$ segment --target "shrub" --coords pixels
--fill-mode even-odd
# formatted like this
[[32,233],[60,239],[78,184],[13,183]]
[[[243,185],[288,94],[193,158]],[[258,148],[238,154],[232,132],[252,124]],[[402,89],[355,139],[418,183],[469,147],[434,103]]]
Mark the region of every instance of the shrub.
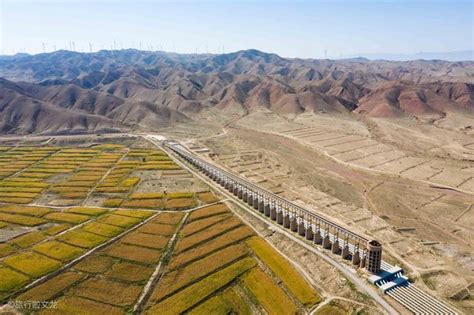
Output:
[[22,253],[13,255],[8,257],[4,259],[4,263],[9,266],[33,277],[39,277],[49,273],[57,269],[61,266],[61,263],[58,261],[36,253],[32,252],[24,252]]

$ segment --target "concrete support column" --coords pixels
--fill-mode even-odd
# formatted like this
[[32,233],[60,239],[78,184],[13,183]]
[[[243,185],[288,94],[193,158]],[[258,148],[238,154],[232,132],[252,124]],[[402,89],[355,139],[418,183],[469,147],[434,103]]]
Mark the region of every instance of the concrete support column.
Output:
[[231,183],[229,183],[227,189],[228,191],[232,193],[234,190],[234,185]]
[[304,223],[302,220],[298,226],[298,234],[301,236],[305,236],[306,233]]
[[277,223],[281,225],[283,225],[283,211],[279,211],[281,212],[277,212]]
[[258,204],[258,211],[262,213],[264,213],[264,210],[265,206],[263,201],[260,201]]
[[237,186],[233,188],[233,193],[236,197],[237,195],[238,197],[239,189]]
[[272,207],[270,212],[270,216],[271,220],[277,221],[276,220],[277,214],[276,207]]
[[270,217],[271,208],[270,204],[266,204],[264,207],[264,215],[268,217]]
[[237,195],[239,199],[243,199],[243,190],[242,189],[238,189],[238,195]]
[[290,223],[290,230],[293,232],[297,232],[298,230],[298,226],[296,218],[293,218]]
[[253,200],[253,207],[255,210],[259,209],[259,198],[257,197],[256,196]]
[[331,249],[332,253],[336,254],[339,253],[340,250],[338,238],[337,240],[336,238],[332,244]]
[[306,229],[305,234],[306,232],[305,237],[308,240],[313,240],[314,236],[314,234],[312,229],[309,225]]
[[322,243],[323,248],[328,249],[332,248],[331,247],[331,243],[328,235],[327,235],[323,238]]
[[320,244],[322,243],[322,239],[320,230],[319,230],[314,233],[314,237],[313,240],[315,244]]
[[366,257],[364,257],[360,259],[360,263],[359,264],[360,268],[365,268],[366,264]]
[[290,228],[290,218],[288,214],[286,214],[283,219],[283,226],[286,228]]
[[227,190],[228,190],[230,182],[229,184],[229,182],[225,182],[224,184],[224,188]]
[[360,263],[360,256],[358,251],[354,251],[356,252],[352,255],[352,264],[355,265],[359,265]]
[[348,245],[345,245],[342,250],[341,255],[343,259],[348,259],[350,255],[349,249]]
[[252,194],[250,193],[247,198],[247,204],[251,206],[253,206],[253,198],[254,198]]
[[243,192],[242,196],[242,200],[243,202],[247,202],[248,200],[248,194],[246,190],[245,192]]

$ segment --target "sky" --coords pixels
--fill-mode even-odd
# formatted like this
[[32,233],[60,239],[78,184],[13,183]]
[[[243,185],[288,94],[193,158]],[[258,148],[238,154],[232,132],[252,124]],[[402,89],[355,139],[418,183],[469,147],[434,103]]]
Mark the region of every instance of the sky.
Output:
[[182,53],[221,53],[253,48],[287,57],[316,58],[349,56],[384,53],[397,54],[415,54],[421,52],[444,52],[474,50],[474,1],[333,1],[209,0],[144,1],[114,0],[63,0],[0,0],[0,54],[9,55],[20,52],[37,53],[65,49],[88,52],[92,50],[130,48],[172,51]]

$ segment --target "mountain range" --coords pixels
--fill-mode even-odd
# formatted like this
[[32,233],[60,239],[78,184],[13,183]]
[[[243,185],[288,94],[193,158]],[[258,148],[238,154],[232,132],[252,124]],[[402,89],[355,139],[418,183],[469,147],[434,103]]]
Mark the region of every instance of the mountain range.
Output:
[[400,62],[390,61],[372,61],[362,58],[339,60],[289,59],[255,50],[246,50],[228,54],[181,54],[130,50],[102,51],[95,53],[82,53],[66,51],[33,55],[0,56],[0,134],[56,134],[90,132],[109,132],[135,130],[157,130],[175,123],[197,120],[211,111],[227,119],[257,111],[269,111],[282,115],[296,115],[307,112],[341,115],[366,115],[391,119],[408,116],[422,118],[442,117],[452,111],[474,116],[474,61],[465,61],[421,60]]

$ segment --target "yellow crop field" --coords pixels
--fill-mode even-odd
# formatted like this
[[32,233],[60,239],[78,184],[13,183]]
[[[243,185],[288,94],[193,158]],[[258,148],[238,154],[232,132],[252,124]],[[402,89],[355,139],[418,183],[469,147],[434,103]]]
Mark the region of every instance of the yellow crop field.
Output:
[[181,213],[162,213],[158,215],[159,216],[150,221],[156,223],[166,224],[175,225],[179,223],[183,217],[183,214]]
[[194,193],[190,192],[169,192],[171,193],[166,193],[165,196],[168,199],[187,198],[192,198],[194,195]]
[[64,224],[57,224],[50,227],[44,231],[46,234],[51,235],[55,235],[68,229],[72,227],[72,225],[63,223]]
[[130,200],[124,201],[121,205],[121,206],[129,208],[143,208],[156,209],[161,207],[163,201],[160,199],[132,199],[134,200]]
[[143,210],[124,210],[120,209],[114,211],[113,214],[118,215],[136,218],[147,218],[155,214],[154,212]]
[[274,283],[272,279],[259,268],[255,268],[241,278],[244,284],[252,293],[261,304],[268,314],[298,314],[298,308],[278,285]]
[[133,232],[123,237],[120,241],[125,244],[134,245],[151,248],[156,249],[161,249],[165,248],[169,240],[169,237],[162,236],[143,233]]
[[128,306],[132,305],[138,297],[141,291],[141,287],[131,284],[126,284],[114,281],[104,279],[92,278],[82,282],[73,289],[75,295],[118,306]]
[[34,226],[46,223],[47,221],[41,218],[34,217],[16,214],[14,214],[0,213],[0,221],[17,224],[19,225],[30,226]]
[[184,237],[188,236],[199,231],[204,229],[225,219],[230,217],[230,214],[223,214],[214,216],[204,219],[200,220],[191,222],[183,227],[180,234]]
[[85,248],[92,248],[106,241],[108,238],[95,234],[91,233],[79,229],[71,230],[59,236],[58,239],[63,242],[67,243],[71,245],[80,247]]
[[29,281],[29,278],[26,276],[9,268],[0,265],[0,279],[3,281],[0,281],[0,298],[4,294],[21,288],[25,284]]
[[26,248],[47,238],[47,236],[45,233],[36,231],[37,232],[32,232],[22,235],[11,240],[10,239],[10,243],[14,244],[22,248]]
[[189,249],[206,241],[222,234],[226,231],[230,230],[237,227],[241,225],[241,221],[236,218],[231,218],[231,219],[221,222],[207,229],[201,231],[185,238],[181,240],[178,244],[176,251],[181,252]]
[[244,273],[255,266],[255,261],[250,258],[246,258],[235,263],[219,271],[196,283],[191,285],[172,296],[155,305],[148,308],[146,312],[148,314],[159,314],[163,315],[172,314],[178,314],[194,306]]
[[248,253],[244,245],[234,245],[212,254],[180,269],[176,271],[168,273],[160,280],[160,284],[154,292],[151,297],[152,300],[157,301],[162,299],[166,296],[172,295],[176,291],[185,286],[201,278],[214,272],[222,267],[231,263],[245,256]]
[[176,199],[166,200],[164,204],[164,209],[173,210],[178,210],[189,209],[197,206],[197,201],[191,198],[178,198],[180,199]]
[[105,223],[106,224],[113,225],[126,228],[136,224],[140,222],[141,221],[139,218],[135,218],[124,216],[112,214],[106,214],[98,219],[97,222]]
[[32,202],[33,200],[33,198],[29,198],[11,197],[0,197],[0,202],[6,203],[23,204],[27,204]]
[[132,199],[159,199],[164,197],[164,194],[160,192],[147,192],[145,193],[134,193],[130,194],[129,198]]
[[86,221],[89,220],[89,216],[71,213],[63,212],[52,212],[45,215],[44,218],[51,220],[63,222],[68,223],[78,224]]
[[103,207],[109,207],[114,208],[118,207],[122,204],[123,200],[124,199],[118,198],[109,198],[111,199],[106,199],[102,204]]
[[121,186],[128,187],[132,187],[138,184],[140,180],[140,178],[136,177],[131,177],[124,180],[120,183]]
[[152,274],[154,270],[153,268],[147,267],[133,263],[125,262],[121,262],[113,265],[104,275],[109,277],[123,281],[132,282],[139,282],[148,280]]
[[189,222],[196,220],[202,219],[207,217],[215,215],[229,212],[229,210],[225,204],[216,204],[214,205],[208,206],[197,210],[192,212],[189,217]]
[[0,198],[8,197],[17,198],[34,198],[38,195],[37,193],[21,192],[0,192]]
[[68,287],[76,283],[86,276],[77,273],[71,272],[64,272],[41,284],[31,289],[20,295],[17,299],[24,301],[47,301],[58,295],[62,291]]
[[196,307],[189,312],[190,315],[196,315],[219,314],[231,314],[250,315],[252,314],[252,310],[247,301],[242,298],[235,288],[236,287],[232,287],[227,289],[222,293],[209,299]]
[[[93,301],[92,300],[74,296],[70,297],[63,297],[57,301],[56,309],[52,311],[62,314],[96,314],[119,315],[123,315],[123,309],[121,308],[105,304]],[[83,312],[87,309],[87,313]]]
[[304,305],[310,306],[320,302],[321,298],[317,293],[290,264],[290,263],[271,247],[264,239],[254,237],[248,240],[247,242],[251,248],[257,255],[272,271],[276,276],[282,280],[285,285],[294,296]]
[[44,275],[57,269],[61,266],[61,263],[58,261],[36,253],[32,252],[24,252],[22,253],[13,255],[8,257],[4,259],[4,264],[9,266],[33,277],[39,277]]
[[91,222],[86,224],[81,228],[85,231],[96,234],[106,237],[112,237],[117,235],[124,231],[124,229],[120,227],[115,226],[101,223],[97,222]]
[[115,187],[97,187],[95,190],[95,192],[102,193],[125,193],[129,191],[131,189],[128,187],[122,187],[119,186]]
[[104,252],[105,253],[110,256],[128,260],[140,262],[148,264],[157,263],[161,256],[161,252],[157,250],[136,246],[128,245],[119,243],[111,246],[107,248]]
[[254,235],[253,231],[245,225],[236,229],[232,230],[209,241],[199,246],[193,248],[193,250],[186,251],[175,256],[171,260],[168,266],[169,269],[174,269],[179,267],[179,266],[187,264],[195,260],[200,259],[210,253],[236,243],[250,236]]
[[216,202],[220,200],[217,196],[210,192],[206,192],[204,193],[200,193],[197,195],[198,199],[205,203],[212,203]]
[[98,216],[108,211],[106,209],[89,207],[74,207],[67,210],[65,211],[73,213],[86,215],[91,216]]
[[6,243],[0,243],[0,258],[12,254],[10,253],[14,253],[16,250],[17,249],[10,244]]
[[69,261],[79,256],[84,253],[84,249],[69,245],[61,242],[53,241],[48,241],[39,245],[33,246],[32,250],[54,259],[59,260],[65,262]]
[[110,269],[110,268],[115,262],[112,257],[96,255],[92,255],[83,260],[74,266],[74,269],[85,272],[90,273],[101,273],[101,274]]
[[138,232],[150,234],[157,235],[169,236],[173,234],[176,228],[172,225],[162,224],[149,222],[140,227],[136,230]]
[[25,206],[11,205],[7,205],[5,206],[0,206],[0,212],[5,212],[9,213],[22,214],[35,216],[40,217],[54,210],[51,210],[53,209],[42,207],[33,207]]

